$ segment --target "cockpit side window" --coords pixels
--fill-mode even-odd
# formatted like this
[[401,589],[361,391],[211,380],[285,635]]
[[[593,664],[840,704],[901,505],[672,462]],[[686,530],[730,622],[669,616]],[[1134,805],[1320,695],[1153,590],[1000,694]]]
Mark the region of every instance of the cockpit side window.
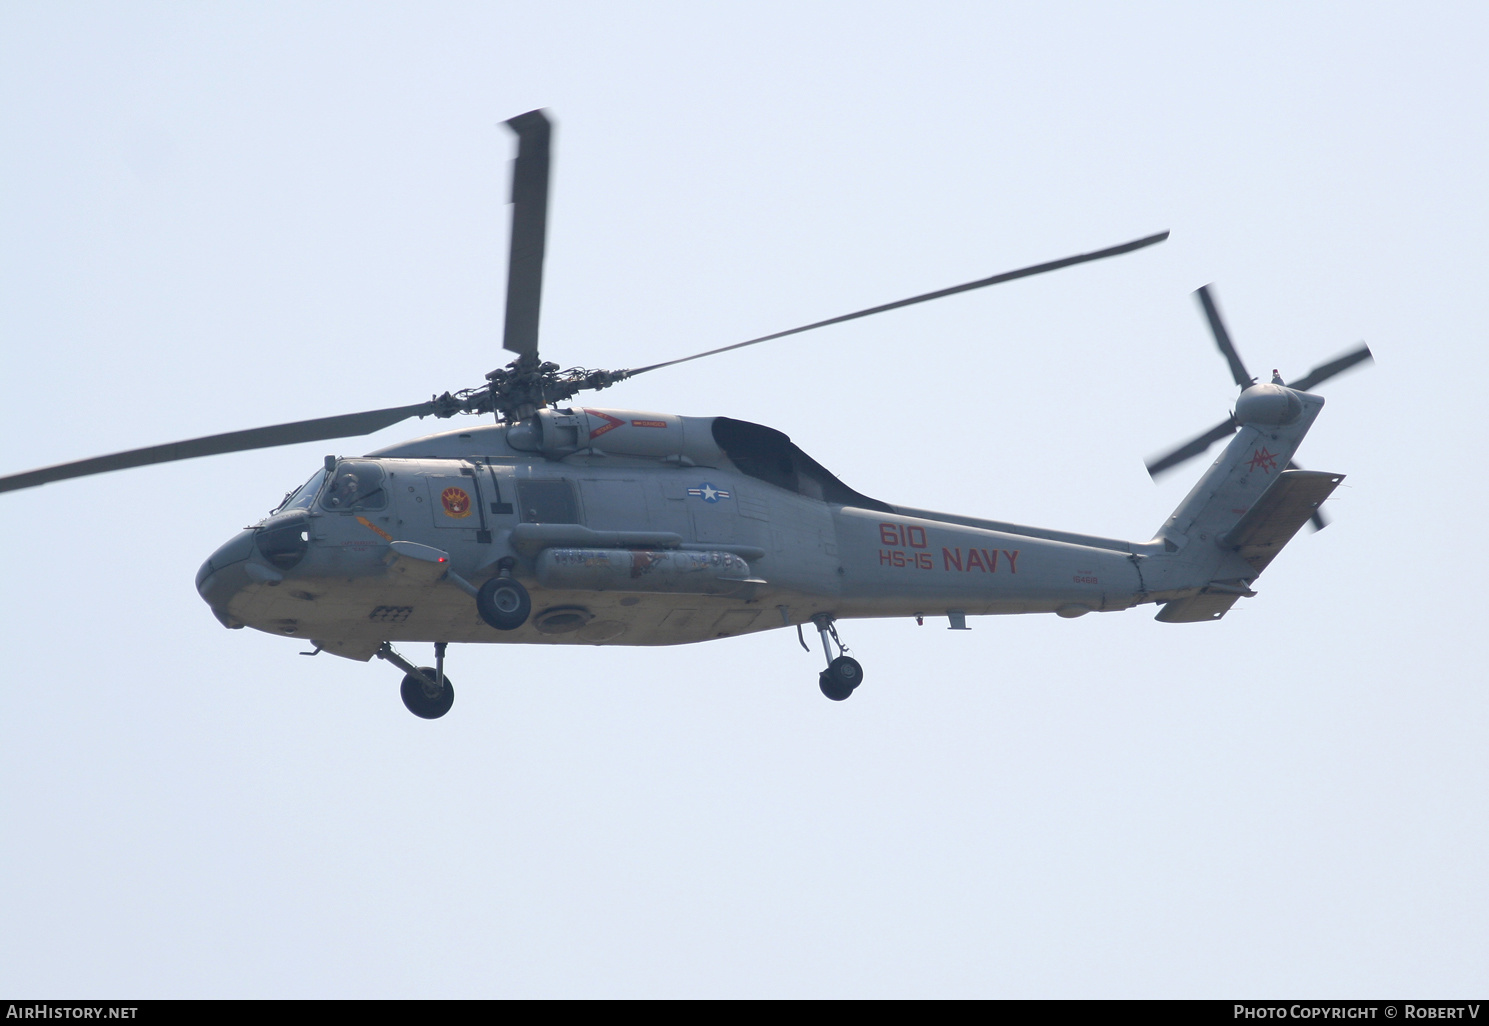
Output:
[[322,495],[321,504],[323,509],[340,512],[380,510],[385,508],[387,504],[383,470],[376,462],[348,460],[337,464]]

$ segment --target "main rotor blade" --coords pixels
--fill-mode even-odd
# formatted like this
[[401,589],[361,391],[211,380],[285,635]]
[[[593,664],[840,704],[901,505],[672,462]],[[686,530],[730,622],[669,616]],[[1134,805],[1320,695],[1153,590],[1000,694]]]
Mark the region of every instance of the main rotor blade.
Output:
[[1182,446],[1161,457],[1148,461],[1146,465],[1151,477],[1155,479],[1163,472],[1183,462],[1204,452],[1216,442],[1236,432],[1239,428],[1232,416],[1213,428]]
[[546,230],[552,125],[542,110],[533,110],[504,122],[518,135],[518,153],[514,164],[510,202],[513,206],[503,348],[524,356],[535,356],[537,352]]
[[627,377],[811,330],[839,323],[1016,279],[1035,275],[1082,263],[1131,252],[1164,241],[1170,233],[1165,231],[1160,233],[1110,248],[1031,266],[956,286],[889,303],[681,358],[621,372],[622,376]]
[[1312,369],[1300,381],[1289,383],[1288,387],[1301,391],[1307,391],[1328,379],[1362,362],[1368,361],[1373,362],[1373,356],[1367,344],[1362,344],[1360,348]]
[[1254,380],[1247,372],[1232,342],[1218,310],[1209,292],[1210,286],[1206,284],[1195,291],[1207,317],[1218,348],[1225,357],[1230,367],[1234,379],[1239,388],[1244,389],[1250,386]]
[[282,424],[221,434],[101,456],[37,469],[0,478],[0,492],[32,487],[51,482],[119,470],[204,456],[319,440],[366,435],[411,417],[435,413],[435,403],[431,401],[419,404]]

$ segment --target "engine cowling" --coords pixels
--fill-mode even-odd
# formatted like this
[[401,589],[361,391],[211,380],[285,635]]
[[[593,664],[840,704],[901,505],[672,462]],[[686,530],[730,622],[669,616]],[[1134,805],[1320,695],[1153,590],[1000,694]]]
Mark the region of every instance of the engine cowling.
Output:
[[557,410],[545,408],[507,429],[507,443],[516,450],[534,452],[556,459],[584,451],[620,456],[685,459],[708,465],[716,464],[722,454],[712,436],[711,427],[712,418],[696,418],[637,411],[588,409]]

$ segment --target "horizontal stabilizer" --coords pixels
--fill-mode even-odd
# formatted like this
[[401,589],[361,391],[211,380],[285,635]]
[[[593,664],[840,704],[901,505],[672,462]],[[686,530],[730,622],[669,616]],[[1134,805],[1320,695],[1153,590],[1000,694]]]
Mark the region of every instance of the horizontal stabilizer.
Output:
[[1285,470],[1224,538],[1221,544],[1234,548],[1259,574],[1312,516],[1343,479],[1343,475],[1305,470]]
[[1161,622],[1175,623],[1198,622],[1216,620],[1222,617],[1242,595],[1233,592],[1203,592],[1194,596],[1165,603],[1155,619]]

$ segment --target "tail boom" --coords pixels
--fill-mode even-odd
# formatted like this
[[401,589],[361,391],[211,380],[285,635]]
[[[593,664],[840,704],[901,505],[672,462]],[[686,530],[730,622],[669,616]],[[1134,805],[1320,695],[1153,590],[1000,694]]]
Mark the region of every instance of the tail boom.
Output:
[[841,560],[833,613],[843,618],[912,615],[973,615],[1051,612],[1068,617],[1150,603],[1163,604],[1156,618],[1167,623],[1219,619],[1240,597],[1252,595],[1251,584],[1342,480],[1342,475],[1288,469],[1290,461],[1323,405],[1321,397],[1273,384],[1248,387],[1236,407],[1239,431],[1149,543],[1135,543],[901,507],[873,510],[846,506],[834,508],[835,555]]

